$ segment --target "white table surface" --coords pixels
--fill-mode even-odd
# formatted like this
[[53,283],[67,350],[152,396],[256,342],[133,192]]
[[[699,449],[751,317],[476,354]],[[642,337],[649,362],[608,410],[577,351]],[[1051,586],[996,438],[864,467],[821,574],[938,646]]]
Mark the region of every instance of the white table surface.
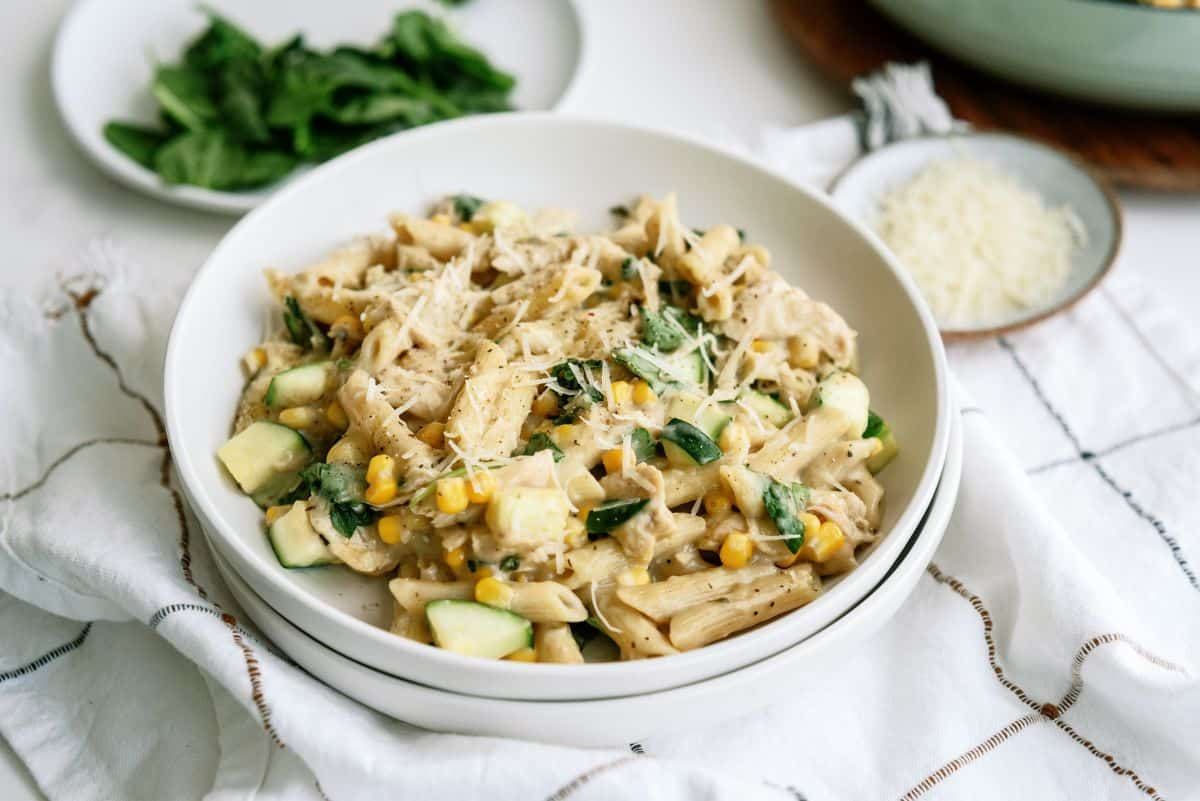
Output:
[[[111,235],[124,247],[108,257],[129,258],[129,278],[184,283],[234,221],[230,218],[170,207],[127,190],[101,174],[76,149],[59,123],[49,88],[49,63],[54,32],[70,0],[43,0],[37,3],[4,3],[0,19],[0,137],[5,152],[0,163],[0,233],[7,257],[0,265],[0,292],[35,291],[52,284],[54,276],[77,272],[86,243]],[[846,111],[852,103],[848,94],[824,81],[774,26],[761,0],[583,0],[582,5],[588,42],[587,58],[568,109],[754,144],[763,124],[798,124]],[[1200,194],[1171,195],[1123,191],[1127,230],[1117,268],[1140,275],[1190,319],[1200,307]],[[5,743],[0,743],[0,798],[17,801],[41,798],[36,785]]]

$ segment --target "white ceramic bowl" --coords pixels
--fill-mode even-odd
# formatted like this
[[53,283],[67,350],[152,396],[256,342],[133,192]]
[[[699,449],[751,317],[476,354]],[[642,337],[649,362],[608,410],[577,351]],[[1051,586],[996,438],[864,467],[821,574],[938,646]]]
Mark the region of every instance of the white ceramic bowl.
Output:
[[560,0],[491,0],[450,9],[434,0],[355,0],[351,3],[322,0],[205,0],[77,0],[58,31],[52,66],[53,91],[61,115],[72,136],[88,156],[108,174],[131,187],[168,202],[224,213],[241,214],[259,204],[279,186],[243,191],[219,191],[191,186],[171,186],[112,147],[102,136],[103,125],[113,119],[154,124],[158,111],[148,88],[156,63],[176,61],[185,43],[201,32],[207,22],[201,6],[209,7],[233,20],[266,44],[275,45],[301,30],[310,44],[324,49],[341,43],[370,44],[381,38],[396,13],[407,8],[421,8],[436,16],[446,16],[465,40],[479,47],[498,66],[518,78],[512,101],[519,110],[553,109],[565,97],[580,66],[583,50],[583,30],[574,4]]
[[794,684],[799,677],[820,675],[855,657],[855,649],[887,623],[912,591],[944,535],[955,505],[962,468],[962,422],[955,420],[944,471],[930,507],[898,563],[877,588],[842,617],[804,641],[760,662],[714,678],[659,692],[587,701],[512,701],[455,694],[416,684],[361,664],[319,643],[266,604],[218,555],[217,564],[236,599],[260,630],[308,672],[341,692],[377,710],[423,728],[467,734],[512,737],[585,747],[618,747],[652,735],[707,726],[778,701],[780,684]]
[[[546,114],[511,114],[474,118],[425,128],[368,145],[298,180],[236,225],[199,272],[180,309],[168,347],[165,391],[169,436],[182,483],[214,545],[260,596],[315,638],[359,662],[422,683],[462,693],[526,699],[580,699],[646,692],[705,679],[772,655],[814,633],[861,600],[895,562],[930,501],[943,465],[951,423],[944,353],[933,322],[913,286],[872,234],[834,209],[827,200],[748,161],[680,137],[617,124]],[[749,238],[770,248],[781,274],[839,309],[860,332],[863,376],[873,392],[873,406],[891,422],[903,452],[882,476],[888,495],[883,535],[862,564],[807,607],[730,640],[666,659],[578,666],[529,664],[468,658],[396,637],[384,630],[392,608],[383,580],[369,580],[339,568],[290,572],[279,565],[262,533],[261,513],[222,471],[214,454],[228,436],[231,417],[244,382],[237,360],[259,337],[270,299],[260,272],[265,265],[297,270],[356,234],[380,229],[389,210],[422,211],[439,194],[467,190],[485,197],[504,197],[527,207],[551,205],[580,210],[582,230],[609,224],[608,207],[643,191],[658,195],[678,190],[684,219],[699,227],[726,221],[747,228]]]

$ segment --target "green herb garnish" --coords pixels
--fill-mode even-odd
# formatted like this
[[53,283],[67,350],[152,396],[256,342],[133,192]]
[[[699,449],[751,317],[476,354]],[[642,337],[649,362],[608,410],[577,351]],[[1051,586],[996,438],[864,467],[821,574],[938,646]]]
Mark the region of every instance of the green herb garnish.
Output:
[[485,202],[483,199],[470,195],[460,194],[452,197],[451,201],[456,215],[464,222],[470,222],[478,210]]
[[172,184],[186,184],[221,190],[244,190],[275,183],[303,163],[318,163],[390,132],[471,114],[508,110],[514,77],[494,68],[481,52],[460,41],[443,21],[416,9],[395,15],[391,27],[375,46],[341,46],[323,52],[308,47],[301,35],[271,49],[225,18],[207,9],[208,27],[186,46],[178,61],[157,67],[149,89],[161,112],[162,122],[157,128],[113,121],[104,126],[104,137],[113,147]]
[[358,527],[371,525],[379,514],[366,504],[363,496],[366,488],[365,473],[364,469],[342,464],[314,463],[301,471],[302,487],[305,492],[304,496],[317,495],[329,502],[331,523],[345,537],[351,537]]
[[657,444],[653,437],[647,429],[638,426],[631,434],[631,448],[638,463],[646,461],[654,457],[657,453]]
[[550,450],[553,456],[553,460],[557,462],[564,458],[564,454],[560,448],[556,445],[546,433],[542,432],[536,432],[530,438],[524,447],[517,455],[532,455],[543,450]]
[[779,532],[785,536],[784,542],[791,553],[797,553],[803,543],[806,532],[804,522],[799,518],[807,505],[811,493],[809,488],[799,483],[784,484],[764,475],[763,503],[768,515],[772,518]]

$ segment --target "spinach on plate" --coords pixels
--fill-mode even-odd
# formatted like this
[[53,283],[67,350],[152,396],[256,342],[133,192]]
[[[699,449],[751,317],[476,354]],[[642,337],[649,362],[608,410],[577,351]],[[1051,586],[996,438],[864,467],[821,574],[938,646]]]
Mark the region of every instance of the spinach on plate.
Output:
[[396,14],[388,31],[372,46],[340,46],[328,51],[312,49],[300,34],[275,47],[266,46],[228,19],[208,10],[208,27],[187,45],[176,63],[161,64],[156,70],[149,90],[160,108],[160,125],[150,126],[113,120],[102,131],[109,144],[140,165],[156,171],[165,183],[193,185],[218,190],[245,190],[276,183],[301,165],[322,162],[371,140],[401,130],[461,116],[508,110],[515,78],[493,66],[484,53],[460,40],[444,21],[416,9]]

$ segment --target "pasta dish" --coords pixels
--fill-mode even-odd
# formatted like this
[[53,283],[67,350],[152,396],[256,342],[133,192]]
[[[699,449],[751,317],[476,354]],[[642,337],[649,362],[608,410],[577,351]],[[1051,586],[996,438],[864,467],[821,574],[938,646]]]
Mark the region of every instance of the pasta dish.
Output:
[[571,214],[553,209],[529,214],[513,204],[458,194],[439,201],[426,217],[392,214],[389,233],[363,237],[296,274],[266,270],[267,281],[281,308],[282,325],[243,359],[249,378],[220,460],[241,489],[265,510],[267,537],[283,567],[305,568],[338,563],[367,576],[390,576],[394,634],[465,655],[555,663],[664,656],[701,647],[794,610],[820,595],[823,579],[853,570],[861,548],[878,538],[884,491],[875,476],[898,452],[889,426],[870,409],[868,389],[857,376],[856,334],[834,310],[790,285],[770,269],[770,254],[729,224],[696,231],[681,224],[674,194],[614,208],[611,231],[577,235]]

